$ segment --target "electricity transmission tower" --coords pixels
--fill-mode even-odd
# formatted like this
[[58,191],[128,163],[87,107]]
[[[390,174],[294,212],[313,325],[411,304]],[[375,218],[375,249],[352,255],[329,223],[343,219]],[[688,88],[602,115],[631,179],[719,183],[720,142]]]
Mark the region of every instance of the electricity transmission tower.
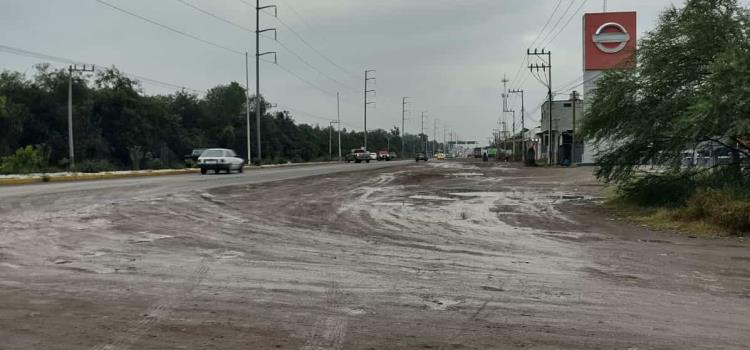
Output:
[[370,73],[375,73],[375,70],[365,70],[364,89],[364,147],[367,151],[367,108],[369,104],[375,104],[375,102],[369,102],[368,97],[370,93],[374,93],[376,96],[376,89],[368,89],[368,81],[375,81],[376,77],[370,77]]
[[410,98],[408,97],[403,97],[402,100],[402,122],[401,135],[401,139],[402,143],[401,148],[402,157],[406,156],[405,155],[405,123],[406,105],[410,103],[410,101],[406,101]]
[[[261,56],[273,54],[275,64],[277,61],[276,52],[260,52],[260,36],[262,32],[274,31],[274,40],[277,40],[277,30],[273,28],[260,29],[260,13],[263,9],[272,8],[274,9],[274,16],[277,16],[277,5],[260,6],[260,0],[256,0],[256,130],[256,136],[258,159],[258,163],[262,164],[261,133],[261,105],[260,98],[261,100],[260,89],[260,60]],[[248,149],[248,154],[250,153]]]

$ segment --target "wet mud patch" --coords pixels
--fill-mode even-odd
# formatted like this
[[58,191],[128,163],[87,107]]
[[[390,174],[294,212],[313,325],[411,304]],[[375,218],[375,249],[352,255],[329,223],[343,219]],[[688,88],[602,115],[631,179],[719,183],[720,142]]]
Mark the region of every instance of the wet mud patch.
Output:
[[443,174],[425,171],[411,171],[401,175],[398,175],[394,181],[394,184],[407,186],[414,185],[423,185],[437,182],[446,180]]
[[592,277],[620,284],[632,285],[636,285],[640,287],[645,287],[649,285],[649,281],[645,280],[640,277],[634,275],[626,274],[620,274],[610,271],[604,271],[604,270],[592,267],[584,267],[579,270],[585,273]]

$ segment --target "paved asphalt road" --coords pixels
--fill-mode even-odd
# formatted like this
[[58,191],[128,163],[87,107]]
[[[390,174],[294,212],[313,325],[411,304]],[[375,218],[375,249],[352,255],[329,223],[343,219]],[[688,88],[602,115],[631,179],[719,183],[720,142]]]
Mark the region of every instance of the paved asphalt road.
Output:
[[233,173],[229,175],[225,174],[216,175],[210,173],[206,175],[191,174],[183,175],[148,177],[139,177],[123,179],[99,180],[0,187],[0,199],[3,203],[0,207],[11,204],[15,201],[22,201],[30,196],[35,196],[84,191],[102,191],[115,190],[118,196],[145,194],[166,194],[192,190],[203,190],[220,187],[247,184],[254,184],[313,176],[346,172],[371,171],[388,167],[410,164],[410,161],[394,161],[392,162],[375,162],[367,164],[347,164],[301,165],[250,170],[242,174]]

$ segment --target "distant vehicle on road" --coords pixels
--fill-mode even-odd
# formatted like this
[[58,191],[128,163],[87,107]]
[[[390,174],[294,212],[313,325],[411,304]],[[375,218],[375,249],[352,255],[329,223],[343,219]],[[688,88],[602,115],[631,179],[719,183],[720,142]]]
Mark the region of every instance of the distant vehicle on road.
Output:
[[369,156],[370,156],[370,160],[378,160],[378,156],[376,152],[368,152]]
[[377,160],[380,161],[390,161],[391,158],[390,153],[388,150],[381,150],[377,152]]
[[428,161],[428,158],[426,154],[422,152],[416,154],[415,161],[418,162],[421,160],[426,161]]
[[491,148],[487,148],[486,151],[487,154],[490,159],[496,159],[498,155],[498,149],[493,147],[489,147]]
[[345,160],[347,163],[351,162],[360,163],[364,161],[365,162],[369,163],[371,159],[370,158],[370,153],[365,150],[361,149],[352,149],[349,154],[345,155]]
[[198,159],[198,165],[201,170],[201,174],[206,174],[210,169],[218,175],[221,171],[225,171],[230,174],[232,170],[236,170],[240,173],[243,173],[244,159],[237,157],[236,153],[230,149],[214,148],[212,149],[208,149],[202,152]]
[[476,158],[482,158],[483,154],[483,151],[481,147],[478,147],[473,149],[473,157]]
[[184,159],[185,163],[188,167],[192,167],[196,165],[200,156],[206,149],[204,148],[197,148],[192,150],[190,154],[184,156]]
[[443,153],[437,153],[436,158],[436,160],[445,160],[446,158],[445,154]]
[[389,155],[390,159],[396,159],[398,158],[398,154],[395,152],[391,152],[393,151],[389,152]]

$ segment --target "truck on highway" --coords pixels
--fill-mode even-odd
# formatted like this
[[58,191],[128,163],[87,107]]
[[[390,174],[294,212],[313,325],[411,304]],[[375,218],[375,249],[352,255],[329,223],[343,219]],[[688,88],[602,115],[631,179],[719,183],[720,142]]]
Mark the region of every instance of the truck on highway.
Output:
[[390,153],[392,153],[388,151],[390,150],[385,149],[377,151],[377,160],[380,161],[390,161],[391,159]]
[[359,163],[363,162],[369,163],[371,159],[370,152],[369,152],[364,149],[352,149],[345,157],[345,161],[348,163],[354,161],[352,162]]

